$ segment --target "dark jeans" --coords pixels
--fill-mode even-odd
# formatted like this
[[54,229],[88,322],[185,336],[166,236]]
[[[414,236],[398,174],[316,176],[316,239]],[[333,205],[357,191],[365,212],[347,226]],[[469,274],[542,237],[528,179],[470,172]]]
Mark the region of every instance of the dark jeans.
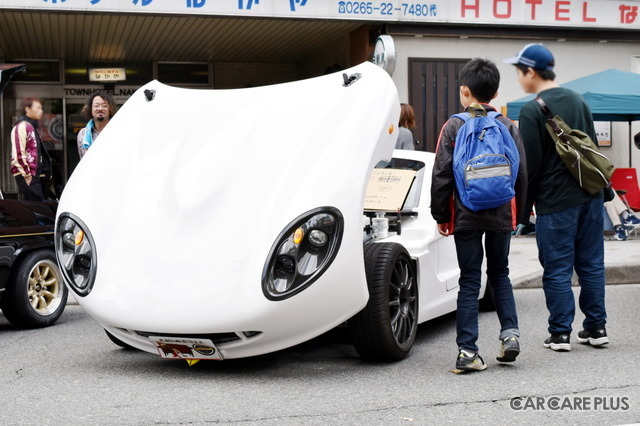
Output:
[[481,286],[483,255],[483,235],[485,236],[484,247],[486,251],[487,265],[487,277],[494,289],[497,314],[501,325],[500,340],[512,335],[519,336],[519,332],[515,301],[512,287],[509,277],[508,258],[511,236],[509,232],[501,232],[474,230],[454,232],[458,262],[460,270],[459,288],[457,302],[457,337],[456,341],[459,349],[466,349],[472,352],[479,352],[476,343],[478,336],[478,314],[479,304],[478,299]]
[[22,195],[24,200],[35,201],[42,201],[46,200],[43,192],[42,185],[40,179],[36,177],[33,177],[29,186],[23,176],[17,175],[15,179],[19,189],[19,191]]
[[579,306],[585,316],[583,327],[588,330],[604,326],[606,322],[605,293],[604,245],[603,232],[603,199],[598,199],[556,213],[538,216],[536,222],[536,235],[540,262],[544,269],[542,282],[549,314],[548,331],[552,334],[569,334],[572,330],[572,324],[575,313],[575,303],[571,285],[574,268],[580,284]]

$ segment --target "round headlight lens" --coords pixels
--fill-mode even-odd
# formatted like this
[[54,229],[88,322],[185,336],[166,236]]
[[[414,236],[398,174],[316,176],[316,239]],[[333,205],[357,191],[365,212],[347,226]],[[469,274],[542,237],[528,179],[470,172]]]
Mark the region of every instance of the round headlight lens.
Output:
[[62,235],[62,240],[65,247],[72,250],[75,249],[75,238],[72,232],[67,232]]
[[328,235],[324,232],[320,230],[316,229],[313,229],[309,234],[309,242],[314,246],[319,248],[324,246],[328,243],[329,239]]
[[86,296],[91,292],[95,280],[97,264],[97,258],[95,244],[91,235],[88,230],[87,226],[77,217],[69,213],[62,213],[59,217],[56,225],[55,236],[56,255],[64,280],[75,293],[80,296]]

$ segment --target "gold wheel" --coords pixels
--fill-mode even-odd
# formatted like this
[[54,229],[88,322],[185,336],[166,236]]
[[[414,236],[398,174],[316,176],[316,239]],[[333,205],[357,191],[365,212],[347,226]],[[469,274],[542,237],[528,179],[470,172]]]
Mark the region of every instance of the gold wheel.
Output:
[[61,302],[61,286],[63,285],[60,279],[60,274],[57,265],[53,262],[49,260],[42,260],[35,264],[30,273],[28,281],[28,295],[29,303],[35,312],[40,315],[46,316],[56,311]]

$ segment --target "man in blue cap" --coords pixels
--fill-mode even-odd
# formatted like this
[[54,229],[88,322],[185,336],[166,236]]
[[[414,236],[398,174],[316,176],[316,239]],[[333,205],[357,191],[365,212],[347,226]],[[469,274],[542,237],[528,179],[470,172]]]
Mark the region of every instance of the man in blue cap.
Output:
[[[592,195],[583,190],[573,177],[556,152],[555,144],[545,127],[546,117],[538,101],[532,100],[520,110],[519,125],[525,148],[529,180],[527,208],[536,205],[536,236],[540,261],[544,269],[542,281],[549,315],[548,328],[550,335],[544,342],[544,347],[557,351],[569,351],[575,305],[571,284],[574,268],[578,276],[580,286],[579,307],[584,314],[583,329],[577,335],[578,342],[598,346],[609,343],[606,327],[603,225],[603,192]],[[541,44],[528,44],[516,56],[502,62],[515,65],[518,81],[525,92],[537,94],[549,108],[552,114],[560,116],[571,128],[583,131],[595,141],[596,137],[591,111],[581,95],[556,83],[554,69],[555,61],[551,52]]]

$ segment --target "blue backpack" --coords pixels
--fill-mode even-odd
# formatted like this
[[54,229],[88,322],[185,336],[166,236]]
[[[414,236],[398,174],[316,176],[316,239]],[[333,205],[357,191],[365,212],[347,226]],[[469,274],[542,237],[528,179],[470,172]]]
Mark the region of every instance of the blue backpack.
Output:
[[468,112],[452,115],[465,121],[456,136],[453,157],[453,169],[458,196],[463,205],[473,211],[478,211],[498,207],[510,201],[515,195],[515,186],[520,160],[516,144],[506,126],[496,119],[502,114],[493,111],[488,113],[484,110],[480,111],[483,115],[475,115],[479,112],[472,107]]

